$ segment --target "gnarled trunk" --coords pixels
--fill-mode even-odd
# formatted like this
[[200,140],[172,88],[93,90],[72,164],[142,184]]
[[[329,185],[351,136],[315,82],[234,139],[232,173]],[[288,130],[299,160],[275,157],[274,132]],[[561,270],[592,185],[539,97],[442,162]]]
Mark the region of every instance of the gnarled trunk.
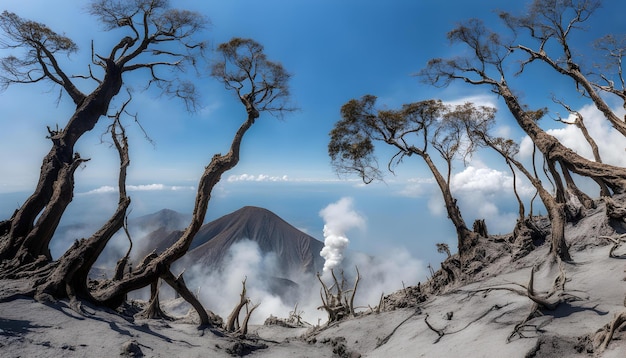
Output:
[[[12,219],[8,237],[0,252],[0,260],[10,259],[14,257],[21,246],[26,250],[27,256],[36,257],[43,253],[47,253],[47,247],[62,215],[73,194],[73,177],[67,173],[67,168],[75,165],[77,156],[74,152],[74,147],[79,138],[87,132],[93,129],[101,116],[106,114],[111,100],[119,91],[122,85],[122,69],[112,61],[107,61],[107,69],[105,77],[98,88],[77,105],[77,109],[62,131],[50,131],[50,138],[52,142],[52,148],[43,160],[38,183],[34,192],[17,211]],[[71,191],[68,193],[54,193],[60,188]],[[47,219],[35,221],[40,214]],[[24,245],[25,240],[29,242]]]

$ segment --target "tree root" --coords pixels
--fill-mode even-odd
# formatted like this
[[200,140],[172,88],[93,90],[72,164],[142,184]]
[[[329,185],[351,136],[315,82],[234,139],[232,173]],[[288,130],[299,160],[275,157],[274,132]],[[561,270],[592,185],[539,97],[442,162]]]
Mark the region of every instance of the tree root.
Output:
[[609,219],[615,220],[619,221],[624,222],[626,218],[626,208],[616,203],[614,199],[608,196],[605,196],[601,198],[605,202],[606,208],[606,214]]
[[[445,332],[446,328],[438,329],[433,326],[428,321],[429,314],[425,315],[424,321],[428,328],[437,333],[439,337],[433,342],[434,344],[439,342],[444,335],[449,335],[458,333],[466,329],[471,325],[481,320],[491,312],[495,310],[499,310],[509,305],[511,303],[506,303],[508,304],[502,305],[495,304],[476,318],[469,322],[463,327],[453,331]],[[448,319],[451,319],[452,315],[452,312],[448,312]]]
[[160,306],[159,294],[160,288],[160,282],[158,279],[157,282],[153,282],[151,285],[151,294],[149,302],[147,307],[143,310],[135,315],[136,318],[147,319],[159,319],[172,320],[172,318],[163,311]]
[[542,315],[541,310],[554,311],[560,304],[573,301],[581,300],[583,299],[565,292],[565,284],[567,281],[562,262],[559,262],[559,275],[555,278],[552,289],[544,296],[540,296],[534,292],[534,280],[535,266],[531,270],[531,275],[527,286],[526,295],[533,303],[530,312],[524,320],[516,325],[513,331],[506,340],[510,342],[513,337],[517,335],[521,338],[527,338],[522,334],[522,329],[526,327],[534,327],[536,331],[540,331],[543,326],[550,321],[537,325],[529,325],[528,322],[534,318]]

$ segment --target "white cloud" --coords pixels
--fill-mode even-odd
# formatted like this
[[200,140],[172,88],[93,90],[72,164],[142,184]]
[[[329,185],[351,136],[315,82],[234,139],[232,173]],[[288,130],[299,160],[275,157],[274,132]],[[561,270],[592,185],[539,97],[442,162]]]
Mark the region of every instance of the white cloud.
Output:
[[490,168],[479,168],[472,166],[468,166],[461,172],[454,175],[451,179],[451,189],[453,192],[464,191],[472,192],[479,191],[487,193],[493,193],[504,190],[510,190],[512,187],[512,176],[506,174],[506,173]]
[[82,194],[99,194],[106,193],[117,192],[117,189],[111,186],[103,186],[98,188],[87,192]]
[[429,199],[427,204],[429,210],[432,215],[439,216],[443,216],[446,210],[445,209],[445,204],[442,197],[441,193],[434,193]]
[[524,136],[526,137],[523,137],[520,143],[519,154],[520,158],[525,159],[533,158],[532,157],[534,145],[533,141],[528,136]]
[[[487,221],[488,230],[492,233],[506,233],[512,230],[518,215],[517,211],[502,211],[502,207],[510,207],[505,210],[511,210],[510,203],[512,199],[513,178],[511,174],[486,167],[468,166],[465,170],[453,176],[451,183],[452,194],[459,199],[459,204],[465,220],[469,226],[474,219],[483,219]],[[534,188],[523,181],[517,181],[517,191],[522,196],[529,197],[534,194]]]
[[493,132],[495,136],[505,138],[510,138],[511,136],[512,129],[510,126],[506,125],[503,125],[496,127]]
[[[195,186],[171,186],[162,184],[158,184],[154,183],[155,184],[133,185],[127,185],[126,189],[130,192],[135,191],[162,191],[169,190],[174,191],[195,190]],[[83,193],[78,193],[84,195],[110,193],[115,192],[119,190],[115,187],[106,185]]]
[[176,191],[189,190],[193,190],[197,189],[193,186],[173,186],[172,185],[171,190]]
[[166,186],[162,184],[148,184],[144,185],[127,185],[127,190],[130,191],[148,191],[163,190],[167,187]]
[[227,181],[230,182],[247,181],[268,182],[289,181],[288,175],[278,176],[271,176],[263,174],[256,175],[246,174],[241,174],[239,175],[232,175],[228,177]]
[[[513,190],[513,178],[511,173],[490,168],[478,161],[473,161],[474,165],[469,165],[464,170],[453,175],[451,179],[451,188],[453,195],[457,200],[468,226],[475,219],[482,218],[486,219],[490,230],[495,233],[510,232],[517,218],[517,208],[512,210],[511,199],[514,203]],[[398,194],[409,197],[427,197],[427,208],[432,216],[445,217],[446,211],[441,192],[436,184],[434,178],[414,178],[408,181],[406,185]],[[534,193],[534,188],[527,182],[518,177],[517,190],[522,197],[531,197]]]

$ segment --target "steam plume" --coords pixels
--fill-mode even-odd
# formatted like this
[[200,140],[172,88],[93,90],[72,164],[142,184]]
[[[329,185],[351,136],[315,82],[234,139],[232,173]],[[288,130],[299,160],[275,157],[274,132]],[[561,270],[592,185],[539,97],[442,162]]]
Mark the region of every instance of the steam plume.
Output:
[[365,228],[365,219],[353,209],[353,199],[349,197],[343,197],[338,201],[329,205],[320,211],[320,216],[324,219],[325,223],[323,232],[324,236],[324,246],[320,253],[325,260],[323,271],[326,272],[340,265],[343,259],[345,250],[349,244],[349,240],[346,236],[346,232],[353,228]]

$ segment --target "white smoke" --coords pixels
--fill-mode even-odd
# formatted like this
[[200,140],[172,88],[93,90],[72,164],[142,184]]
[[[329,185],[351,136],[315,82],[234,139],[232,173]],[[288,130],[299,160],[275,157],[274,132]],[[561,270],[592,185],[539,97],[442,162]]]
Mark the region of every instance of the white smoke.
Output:
[[322,271],[326,272],[340,265],[344,257],[344,252],[349,244],[349,240],[346,236],[346,232],[351,229],[356,228],[364,229],[365,225],[365,219],[353,209],[353,199],[349,197],[343,197],[338,201],[329,205],[320,211],[320,215],[323,219],[325,223],[323,232],[324,236],[324,247],[319,254],[326,260]]

